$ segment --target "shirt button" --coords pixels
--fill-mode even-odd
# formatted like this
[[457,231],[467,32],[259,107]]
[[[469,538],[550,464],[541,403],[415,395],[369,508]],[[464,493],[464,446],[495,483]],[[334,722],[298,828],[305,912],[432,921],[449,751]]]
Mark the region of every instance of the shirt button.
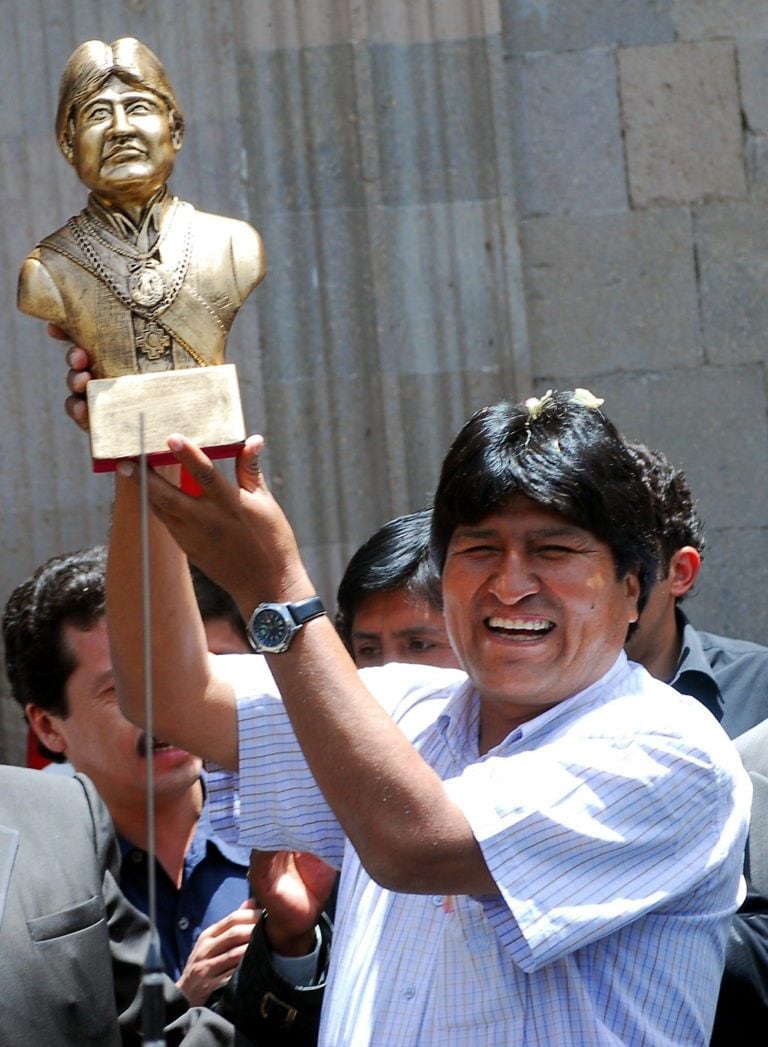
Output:
[[190,920],[186,917],[182,915],[177,922],[177,926],[179,930],[184,931],[188,929]]
[[144,853],[139,850],[133,850],[131,853],[131,859],[134,863],[138,864],[142,862],[144,858]]
[[443,906],[444,902],[444,897],[436,895],[432,897],[432,903],[435,907],[439,907]]
[[413,999],[416,993],[415,987],[409,986],[404,990],[404,997],[409,1000]]

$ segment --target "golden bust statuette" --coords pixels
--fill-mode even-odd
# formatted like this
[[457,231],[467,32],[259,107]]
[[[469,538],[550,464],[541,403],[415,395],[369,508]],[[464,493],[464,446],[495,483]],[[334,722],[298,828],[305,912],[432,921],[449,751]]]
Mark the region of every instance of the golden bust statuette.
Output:
[[238,310],[265,273],[265,253],[258,232],[245,222],[201,212],[172,196],[166,185],[184,136],[182,113],[159,59],[137,39],[122,38],[109,45],[99,40],[82,43],[69,58],[61,80],[56,126],[59,147],[90,192],[85,209],[41,241],[24,262],[19,277],[18,306],[24,312],[56,324],[89,352],[93,379],[87,387],[92,449],[95,470],[111,469],[114,459],[139,454],[139,413],[145,414],[145,451],[162,461],[169,433],[180,431],[211,451],[223,453],[244,439],[245,431],[234,365],[224,364],[227,336]]

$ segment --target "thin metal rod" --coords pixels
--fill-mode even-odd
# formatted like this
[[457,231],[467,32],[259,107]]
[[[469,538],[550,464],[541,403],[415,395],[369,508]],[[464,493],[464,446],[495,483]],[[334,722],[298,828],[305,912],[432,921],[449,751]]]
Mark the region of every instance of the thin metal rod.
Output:
[[143,412],[139,415],[140,459],[140,513],[142,602],[145,729],[146,733],[147,847],[148,912],[151,927],[151,936],[142,978],[142,1041],[145,1047],[165,1047],[164,1022],[165,1005],[163,988],[165,980],[159,936],[157,930],[155,808],[153,741],[154,735],[151,636],[150,570],[148,488],[148,465],[145,450],[145,418]]
[[154,736],[153,714],[150,581],[148,511],[148,466],[145,451],[145,419],[142,411],[140,415],[140,488],[141,537],[141,571],[144,679],[144,710],[147,756],[146,773],[147,807],[148,901],[148,915],[153,928],[157,926],[156,917],[156,881],[155,858],[156,850],[155,829],[153,740]]

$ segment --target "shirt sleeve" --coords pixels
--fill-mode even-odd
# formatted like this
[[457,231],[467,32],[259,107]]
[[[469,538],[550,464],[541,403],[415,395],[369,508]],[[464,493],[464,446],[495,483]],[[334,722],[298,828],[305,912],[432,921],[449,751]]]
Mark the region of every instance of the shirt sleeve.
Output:
[[239,775],[232,775],[210,767],[208,783],[212,826],[227,839],[248,847],[266,850],[299,850],[313,853],[335,867],[340,868],[346,837],[309,770],[264,659],[256,655],[222,656],[217,662],[217,671],[233,685],[238,702]]
[[684,895],[690,903],[697,888],[713,894],[702,904],[715,910],[735,909],[737,876],[710,877],[714,867],[739,860],[739,843],[745,832],[744,815],[749,803],[749,782],[723,768],[705,754],[684,750],[677,739],[632,736],[624,738],[561,739],[535,750],[491,758],[473,765],[445,785],[468,819],[501,895],[482,899],[486,915],[515,962],[529,972],[612,933],[654,909],[673,909]]

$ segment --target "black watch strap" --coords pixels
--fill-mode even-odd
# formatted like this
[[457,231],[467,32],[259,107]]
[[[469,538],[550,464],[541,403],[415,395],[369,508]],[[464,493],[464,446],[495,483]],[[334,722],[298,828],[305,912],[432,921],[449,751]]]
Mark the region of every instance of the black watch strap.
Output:
[[297,625],[303,625],[313,619],[321,616],[326,613],[322,602],[319,597],[315,595],[313,597],[287,605],[289,611],[294,620]]

